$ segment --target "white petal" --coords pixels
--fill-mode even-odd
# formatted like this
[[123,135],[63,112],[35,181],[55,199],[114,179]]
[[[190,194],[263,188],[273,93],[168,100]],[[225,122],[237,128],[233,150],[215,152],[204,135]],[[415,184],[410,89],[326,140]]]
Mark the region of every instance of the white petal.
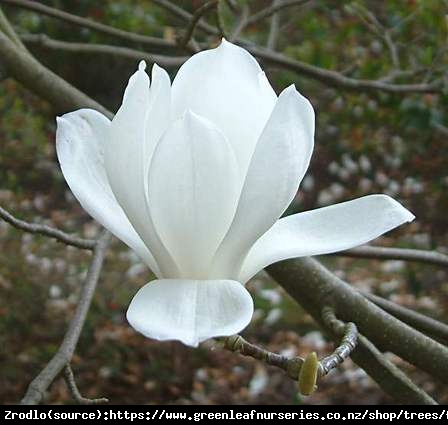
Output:
[[256,143],[276,101],[276,95],[255,59],[244,49],[223,40],[220,46],[215,49],[203,51],[191,57],[186,63],[181,66],[172,86],[173,112],[174,118],[181,118],[186,110],[191,110],[211,121],[221,129],[234,149],[243,177],[246,172],[248,164]]
[[174,258],[183,278],[208,278],[212,258],[229,227],[235,211],[238,195],[238,169],[234,153],[223,135],[213,124],[191,112],[187,112],[184,118],[174,123],[163,136],[154,153],[149,173],[149,191],[150,209],[154,224],[163,242]]
[[[138,70],[130,79],[124,95],[123,103],[111,123],[109,140],[105,147],[105,167],[113,193],[137,232],[145,243],[150,249],[164,277],[177,277],[177,267],[161,242],[153,225],[149,211],[147,200],[147,174],[149,166],[150,157],[159,137],[165,129],[169,118],[169,85],[155,81],[154,84],[157,88],[153,97],[149,89],[149,78],[141,64]],[[154,76],[164,78],[163,72],[155,72]],[[152,116],[152,110],[159,108],[156,115]]]
[[235,278],[247,252],[257,239],[269,229],[283,213],[291,202],[306,171],[312,154],[314,141],[314,111],[309,101],[298,93],[293,85],[282,92],[269,119],[257,145],[249,167],[235,216],[230,229],[216,255],[214,267],[217,276],[227,272],[228,277]]
[[155,280],[142,287],[134,297],[127,311],[127,319],[133,328],[147,337],[159,340],[178,340],[187,345],[195,347],[202,341],[213,337],[224,336],[229,336],[239,332],[249,324],[253,313],[253,302],[249,293],[239,282],[227,280]]
[[114,196],[109,184],[104,167],[104,160],[103,156],[104,146],[107,142],[109,131],[110,121],[101,114],[93,110],[82,109],[57,118],[56,146],[58,158],[65,178],[73,193],[83,207],[92,217],[138,253],[144,262],[159,276],[160,272],[151,254],[133,228]]
[[411,221],[416,217],[395,200],[385,195],[370,195],[361,198],[310,211],[289,216],[280,220],[264,235],[257,241],[250,251],[244,262],[240,277],[242,282],[246,281],[261,269],[272,263],[289,258],[326,254],[348,249],[368,242],[404,223]]
[[[152,75],[147,119],[146,120],[146,131],[145,150],[144,157],[147,162],[148,168],[154,151],[164,131],[168,128],[171,121],[171,86],[170,77],[164,69],[154,63],[152,70]],[[145,176],[149,175],[146,170]]]

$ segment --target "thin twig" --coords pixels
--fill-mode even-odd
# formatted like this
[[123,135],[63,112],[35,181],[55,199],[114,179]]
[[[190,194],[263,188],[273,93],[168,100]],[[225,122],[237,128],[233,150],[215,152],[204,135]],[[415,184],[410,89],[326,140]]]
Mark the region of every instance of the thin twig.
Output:
[[[404,84],[390,84],[379,80],[367,80],[351,78],[343,75],[339,72],[325,69],[296,60],[289,58],[282,54],[275,51],[251,45],[240,40],[234,41],[246,48],[250,53],[269,64],[274,65],[280,68],[290,70],[318,81],[329,86],[349,90],[380,91],[403,94],[406,93],[436,93],[441,92],[442,88],[441,81],[435,81],[428,83]],[[158,5],[164,8],[179,18],[190,22],[193,15],[167,0],[152,0]],[[207,24],[200,19],[197,26],[208,34],[218,36],[220,35],[219,31],[214,27]]]
[[4,208],[0,207],[0,218],[19,229],[29,233],[38,234],[52,238],[53,238],[67,245],[74,246],[78,248],[91,250],[95,248],[96,240],[85,239],[70,235],[58,229],[46,225],[31,223],[15,218],[12,214],[5,210]]
[[356,258],[376,259],[395,260],[413,261],[441,266],[448,267],[448,255],[443,254],[436,251],[429,251],[414,249],[407,249],[371,246],[361,246],[358,247],[332,254],[334,256],[340,256]]
[[71,395],[76,402],[82,405],[94,405],[107,403],[110,401],[106,398],[101,398],[91,399],[83,397],[80,392],[77,386],[74,375],[73,371],[68,363],[64,369],[64,378]]
[[292,379],[297,380],[301,366],[303,363],[304,359],[300,357],[288,358],[288,357],[271,352],[263,348],[249,342],[239,335],[233,335],[235,336],[228,337],[224,339],[224,348],[232,352],[238,353],[244,356],[250,357],[264,362],[269,365],[277,367],[285,371]]
[[[156,4],[161,7],[168,11],[179,18],[186,21],[191,21],[193,15],[175,4],[167,0],[152,0],[154,4]],[[219,36],[219,30],[215,27],[204,22],[201,18],[197,23],[197,27],[208,34],[211,35]]]
[[442,90],[441,81],[434,81],[430,83],[402,84],[392,84],[379,80],[367,80],[348,77],[339,72],[322,68],[297,60],[289,58],[280,53],[254,46],[246,45],[244,47],[250,52],[259,58],[272,65],[293,71],[323,83],[329,86],[347,90],[382,91],[392,93],[436,93]]
[[289,7],[300,6],[310,1],[311,0],[281,0],[249,17],[247,21],[247,26],[253,25],[277,13],[281,10]]
[[62,342],[58,350],[49,362],[44,368],[30,384],[24,397],[20,404],[38,404],[43,399],[45,392],[64,367],[69,363],[72,357],[85,322],[98,281],[111,236],[109,232],[103,231],[94,249],[92,261],[87,274],[74,315],[72,319]]
[[218,3],[218,0],[211,0],[204,3],[200,8],[196,9],[193,15],[187,28],[186,33],[184,37],[179,44],[183,47],[187,45],[194,33],[196,27],[200,19],[211,9],[216,7]]
[[358,331],[356,325],[353,323],[344,323],[338,320],[335,315],[333,309],[327,306],[322,309],[322,318],[325,324],[332,329],[334,333],[343,338],[339,344],[335,349],[332,354],[320,360],[320,375],[325,376],[333,369],[344,362],[350,355],[355,348],[357,344]]
[[447,344],[448,344],[448,325],[420,313],[414,311],[395,303],[378,296],[366,292],[362,292],[363,295],[372,302],[390,314],[418,330]]
[[137,60],[145,60],[150,63],[154,63],[166,67],[178,67],[186,61],[189,57],[173,57],[164,55],[147,53],[142,51],[130,48],[111,45],[69,42],[53,39],[44,34],[25,34],[20,36],[23,41],[27,44],[35,45],[53,50],[62,50],[75,53],[104,54],[108,55],[124,57]]
[[232,42],[236,40],[247,25],[247,20],[250,12],[249,8],[247,4],[243,4],[242,7],[240,16],[238,22],[233,30],[231,35],[229,39]]
[[[272,16],[270,22],[268,37],[266,44],[266,48],[271,50],[275,50],[279,33],[280,25],[280,14],[277,10]],[[282,0],[274,0],[272,4],[272,8],[273,7],[277,6],[280,2]]]

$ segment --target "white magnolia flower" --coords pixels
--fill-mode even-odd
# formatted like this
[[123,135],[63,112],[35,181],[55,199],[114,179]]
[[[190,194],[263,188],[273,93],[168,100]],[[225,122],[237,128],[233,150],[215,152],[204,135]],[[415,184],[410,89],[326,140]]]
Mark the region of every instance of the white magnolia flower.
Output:
[[172,85],[167,73],[157,65],[153,65],[151,81],[142,62],[126,87],[122,105],[112,121],[94,110],[80,109],[57,119],[57,152],[63,173],[73,193],[88,213],[134,250],[158,278],[139,289],[126,313],[129,323],[145,336],[162,340],[178,340],[193,346],[210,337],[232,335],[249,325],[253,312],[253,302],[244,285],[252,276],[267,265],[287,258],[331,253],[365,243],[415,217],[392,198],[382,195],[375,195],[279,219],[295,195],[308,166],[313,149],[314,129],[314,112],[310,103],[292,85],[277,96],[254,58],[243,49],[223,40],[218,48],[196,54],[181,67]]

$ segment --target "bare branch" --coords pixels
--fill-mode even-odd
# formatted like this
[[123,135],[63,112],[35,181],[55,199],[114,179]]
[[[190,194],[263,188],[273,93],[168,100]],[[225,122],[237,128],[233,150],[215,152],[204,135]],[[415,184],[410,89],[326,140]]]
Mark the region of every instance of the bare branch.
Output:
[[1,8],[0,9],[0,31],[2,31],[20,48],[24,50],[26,50],[25,46],[23,44],[12,27],[10,23],[4,14]]
[[191,18],[190,22],[187,28],[185,36],[179,44],[183,47],[187,45],[193,35],[194,31],[200,20],[209,10],[216,7],[218,3],[218,0],[210,0],[205,3],[195,11]]
[[108,55],[124,57],[137,60],[145,60],[150,63],[156,63],[159,65],[166,67],[177,67],[183,64],[189,57],[174,57],[163,55],[147,53],[139,50],[111,45],[68,42],[53,39],[44,34],[24,34],[19,37],[27,44],[35,45],[53,50],[62,50],[75,53],[104,54]]
[[322,304],[330,305],[341,320],[356,323],[359,331],[374,343],[380,350],[392,352],[444,382],[448,382],[448,348],[402,322],[372,303],[346,283],[331,273],[321,264],[311,258],[298,258],[269,266],[267,270],[285,289],[296,300],[320,323]]
[[322,311],[322,318],[324,323],[338,336],[343,338],[332,354],[326,357],[320,361],[320,375],[323,376],[329,373],[329,372],[347,359],[355,348],[357,344],[358,333],[356,325],[353,323],[347,323],[345,324],[337,319],[332,308],[330,307],[324,307]]
[[250,12],[249,8],[247,4],[243,4],[242,7],[240,16],[238,22],[232,32],[231,37],[230,35],[229,41],[234,42],[239,36],[244,29],[247,24],[247,20]]
[[98,281],[109,242],[111,236],[109,232],[103,231],[94,249],[92,261],[87,274],[74,315],[62,342],[58,350],[51,360],[30,384],[24,397],[20,404],[38,404],[43,398],[45,392],[64,367],[69,363],[72,357],[85,322]]
[[447,344],[448,344],[448,325],[420,313],[414,311],[395,303],[378,296],[369,293],[361,292],[365,297],[390,314],[418,330]]
[[[340,337],[335,332],[335,326],[326,324],[322,317],[322,305],[325,299],[332,301],[347,317],[352,313],[357,312],[365,320],[356,320],[357,325],[365,330],[388,350],[393,345],[410,345],[407,349],[412,350],[410,354],[413,358],[422,354],[420,344],[412,345],[413,337],[406,326],[396,326],[397,334],[393,336],[389,328],[389,322],[392,317],[369,311],[370,307],[367,300],[355,305],[350,304],[361,297],[352,288],[330,273],[314,260],[308,258],[292,260],[270,266],[268,271],[286,290],[329,334],[336,342]],[[358,334],[357,346],[351,354],[351,358],[371,376],[380,386],[387,393],[398,402],[406,404],[437,404],[434,400],[412,382],[405,374],[389,361],[365,336]],[[424,357],[433,359],[438,355],[428,346]],[[345,325],[342,321],[336,319],[340,329]],[[443,364],[443,356],[436,360],[438,365]],[[346,298],[351,302],[344,305],[340,300]],[[362,322],[370,322],[368,327]],[[378,332],[371,332],[373,328]],[[385,341],[390,341],[388,345]],[[401,356],[405,358],[410,356]]]
[[[269,351],[263,348],[249,342],[239,335],[235,335],[230,337],[224,338],[224,348],[230,351],[259,360],[271,366],[277,367],[285,371],[289,377],[295,380],[299,378],[301,369],[305,360],[298,356],[290,358]],[[344,324],[336,319],[331,308],[327,307],[323,309],[323,316],[325,324],[336,334],[342,338],[340,342],[333,352],[318,362],[318,376],[322,377],[326,375],[333,369],[340,365],[350,354],[356,346],[357,338],[357,327],[352,323]]]
[[392,93],[435,93],[441,91],[441,85],[439,81],[435,81],[430,83],[406,84],[393,84],[385,82],[381,80],[367,80],[351,78],[346,76],[339,72],[325,69],[296,60],[287,57],[279,53],[254,46],[248,45],[244,47],[253,54],[267,63],[286,69],[293,71],[323,83],[329,86],[349,90],[382,91]]
[[357,347],[350,357],[370,375],[380,386],[389,395],[398,402],[409,405],[437,405],[438,403],[432,398],[427,393],[412,382],[407,375],[396,366],[363,335],[358,335],[358,343]]
[[[15,44],[6,36],[0,32],[0,57],[8,72],[18,81],[43,98],[47,100],[57,108],[57,112],[66,112],[80,107],[80,106],[94,109],[111,118],[112,114],[108,110],[98,103],[93,100],[45,67],[27,52],[17,48]],[[70,93],[69,97],[63,94]]]
[[303,363],[304,359],[300,357],[289,358],[269,351],[247,341],[241,335],[233,335],[235,336],[228,337],[224,339],[224,348],[230,351],[262,361],[269,365],[277,367],[285,371],[292,379],[297,380],[299,375],[300,369]]
[[434,251],[429,251],[413,249],[390,248],[386,247],[368,246],[363,246],[332,254],[334,256],[340,256],[358,258],[374,259],[397,260],[412,261],[419,262],[441,266],[448,267],[448,256],[444,254]]
[[300,6],[310,1],[311,0],[280,0],[270,6],[249,17],[247,21],[247,26],[253,25],[275,14],[281,10],[285,8],[296,6]]
[[53,238],[67,245],[74,246],[78,248],[91,250],[95,248],[96,240],[84,239],[70,235],[58,229],[46,225],[30,223],[16,218],[2,207],[0,207],[0,218],[19,229],[29,233],[38,234],[52,238]]
[[[277,40],[279,32],[280,24],[280,14],[278,11],[273,14],[271,18],[266,48],[271,50],[275,50]],[[272,8],[278,5],[281,1],[282,0],[274,0],[272,4]]]
[[[240,40],[234,40],[244,47],[255,56],[267,63],[274,65],[283,69],[287,69],[321,82],[329,86],[347,90],[382,91],[392,93],[436,93],[441,92],[442,86],[440,81],[434,81],[429,83],[407,84],[393,84],[380,80],[367,80],[351,78],[335,71],[325,69],[296,60],[287,57],[280,53],[250,45]],[[152,0],[157,4],[183,20],[190,21],[193,15],[166,0]],[[219,31],[215,28],[200,20],[196,26],[211,35],[220,36]]]
[[64,377],[68,388],[74,400],[78,403],[82,405],[94,405],[107,403],[110,401],[106,398],[101,398],[91,399],[83,397],[80,392],[76,384],[75,378],[72,370],[69,364],[67,364],[64,369]]
[[[175,16],[185,21],[191,21],[193,15],[170,1],[166,0],[152,0],[154,3],[168,11]],[[197,27],[208,34],[211,35],[219,36],[219,30],[213,26],[209,25],[201,19],[197,23]]]
[[47,6],[37,1],[23,0],[0,0],[0,3],[22,8],[79,26],[111,36],[126,40],[131,42],[140,43],[152,47],[177,47],[176,43],[172,41],[159,38],[142,35],[119,29],[100,23],[63,11]]

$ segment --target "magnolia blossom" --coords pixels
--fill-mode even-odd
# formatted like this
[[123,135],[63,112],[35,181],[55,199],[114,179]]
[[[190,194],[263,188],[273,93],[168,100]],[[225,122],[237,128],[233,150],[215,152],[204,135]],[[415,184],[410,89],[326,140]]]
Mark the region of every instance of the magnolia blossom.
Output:
[[253,312],[253,302],[244,285],[252,276],[269,264],[292,257],[326,254],[363,244],[415,217],[390,196],[373,195],[279,219],[294,197],[308,167],[313,149],[315,118],[311,103],[291,85],[277,96],[255,59],[245,50],[224,40],[218,48],[194,54],[180,69],[172,84],[167,73],[154,64],[150,80],[143,61],[128,82],[121,106],[112,121],[94,110],[84,109],[69,113],[57,119],[57,152],[63,173],[73,193],[88,213],[136,252],[158,278],[138,290],[128,309],[127,320],[137,331],[148,337],[163,340],[178,340],[193,346],[210,337],[232,335],[249,325]]

